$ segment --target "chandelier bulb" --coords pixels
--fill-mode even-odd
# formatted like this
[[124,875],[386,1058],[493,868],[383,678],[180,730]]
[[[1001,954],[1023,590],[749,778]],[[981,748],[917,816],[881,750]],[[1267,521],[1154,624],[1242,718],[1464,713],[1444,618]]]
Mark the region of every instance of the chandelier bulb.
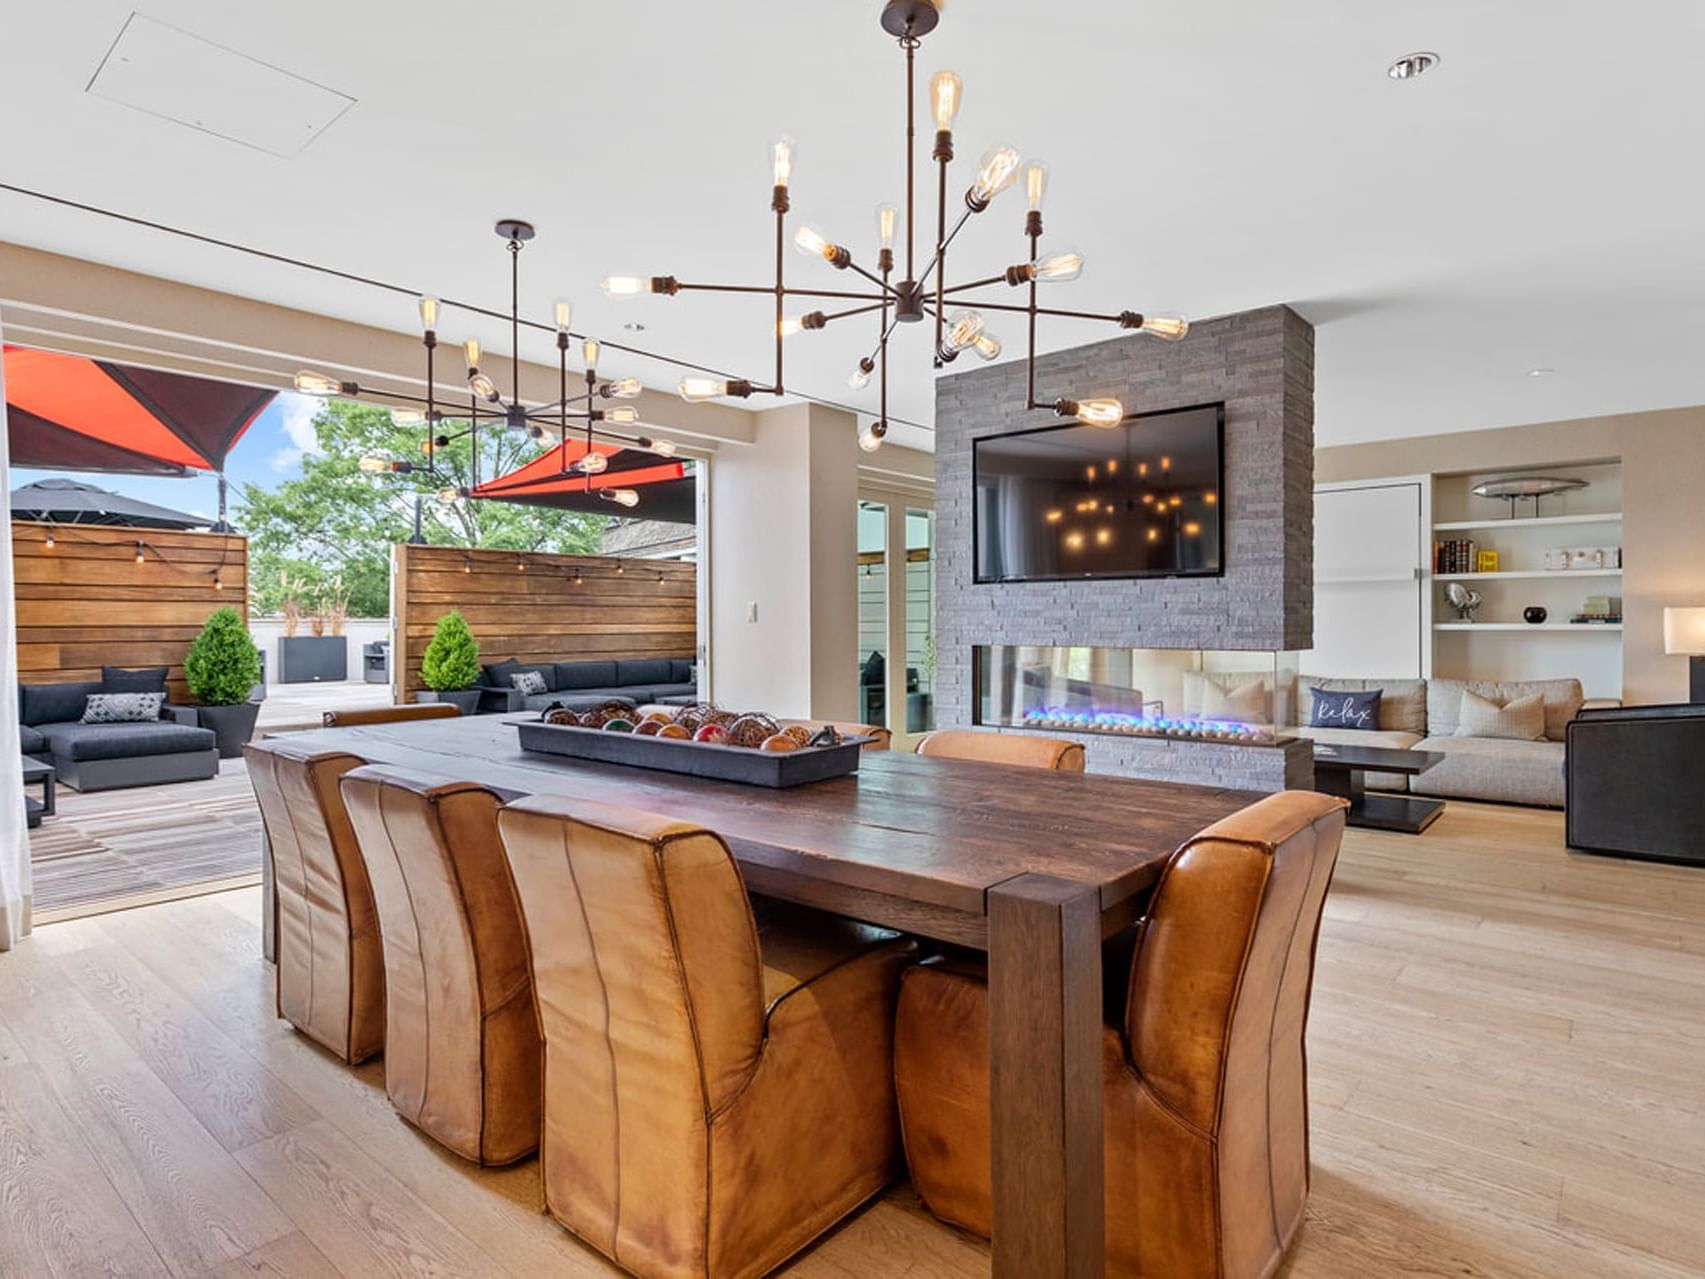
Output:
[[998,338],[985,332],[981,334],[973,341],[972,346],[978,356],[985,361],[992,361],[1000,355],[1002,350],[1002,345]]
[[1007,146],[991,146],[983,155],[979,163],[978,175],[966,198],[967,205],[974,211],[980,211],[997,195],[1015,183],[1021,164],[1021,158],[1016,150]]
[[972,346],[983,333],[985,322],[979,312],[968,310],[961,310],[948,314],[945,318],[944,346],[955,352]]
[[666,439],[651,439],[645,436],[641,436],[636,439],[636,446],[666,458],[675,456],[678,448],[674,442]]
[[590,475],[604,472],[608,466],[608,460],[605,455],[596,451],[587,451],[575,464],[575,468],[582,473]]
[[590,371],[595,369],[599,359],[601,349],[598,340],[588,338],[583,343],[582,350],[583,362],[586,369]]
[[438,326],[440,303],[436,297],[428,296],[422,296],[418,303],[418,310],[422,329],[427,332],[435,332]]
[[784,135],[773,143],[770,150],[771,167],[774,186],[784,188],[789,185],[793,165],[796,154],[796,144],[792,138]]
[[601,281],[601,289],[611,299],[624,299],[648,293],[652,291],[650,278],[636,275],[612,275]]
[[858,444],[861,450],[868,453],[874,453],[881,447],[887,431],[887,425],[885,421],[878,420],[874,422],[859,435]]
[[[627,508],[632,508],[638,506],[640,499],[639,494],[631,489],[614,489],[606,488],[598,490],[598,496],[603,500],[612,502]],[[619,565],[616,571],[620,572]]]
[[875,367],[874,362],[868,357],[863,357],[855,367],[854,371],[849,375],[847,380],[849,387],[855,390],[864,390],[868,385]]
[[358,465],[361,471],[371,474],[386,473],[393,469],[391,460],[386,458],[374,455],[367,455],[360,459]]
[[936,72],[930,82],[930,102],[937,129],[941,131],[950,131],[960,108],[963,87],[961,78],[950,69]]
[[337,379],[326,374],[311,370],[302,370],[295,374],[293,384],[296,392],[322,398],[338,395],[345,386]]
[[879,245],[879,249],[893,249],[897,222],[897,207],[891,203],[884,202],[878,205],[876,209]]
[[1086,425],[1103,428],[1116,427],[1124,419],[1124,409],[1120,400],[1109,398],[1094,399],[1076,400],[1063,399],[1055,403],[1056,411],[1063,416],[1072,416]]
[[1033,159],[1024,166],[1025,184],[1029,211],[1039,213],[1042,209],[1046,193],[1049,171],[1045,162]]
[[828,259],[833,257],[835,246],[814,228],[808,225],[802,225],[794,232],[793,241],[797,250],[808,257],[819,257]]
[[1081,254],[1072,249],[1049,253],[1028,264],[1031,278],[1040,282],[1060,282],[1078,279],[1082,272],[1083,262]]
[[638,396],[641,392],[640,380],[635,375],[605,383],[601,390],[601,395],[606,398],[632,399]]
[[475,395],[492,402],[500,402],[500,397],[495,383],[491,377],[477,369],[471,369],[468,379],[468,384],[471,390]]
[[728,384],[726,380],[705,376],[690,375],[682,378],[678,386],[678,393],[682,399],[690,403],[702,402],[717,398],[728,393]]
[[391,407],[390,412],[393,423],[399,426],[417,426],[424,425],[426,421],[426,413],[421,409]]
[[565,300],[559,300],[554,305],[554,314],[555,326],[558,333],[564,335],[569,334],[572,312],[571,303]]
[[630,405],[619,405],[603,411],[603,421],[615,424],[633,424],[639,420],[639,413],[637,407]]
[[469,369],[473,370],[478,368],[482,352],[481,344],[478,339],[470,338],[463,343],[465,361]]
[[785,338],[798,333],[805,327],[801,316],[783,316],[776,324],[776,336]]
[[451,505],[462,496],[461,491],[454,487],[447,487],[439,490],[436,495],[437,501],[445,505]]
[[1179,341],[1187,335],[1189,327],[1188,321],[1181,317],[1173,316],[1145,316],[1140,327],[1140,331],[1168,341]]

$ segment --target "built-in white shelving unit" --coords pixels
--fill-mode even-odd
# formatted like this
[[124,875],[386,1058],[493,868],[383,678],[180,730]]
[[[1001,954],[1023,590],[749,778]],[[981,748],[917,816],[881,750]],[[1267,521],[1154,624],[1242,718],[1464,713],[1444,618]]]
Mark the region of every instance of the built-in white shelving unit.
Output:
[[1592,634],[1606,632],[1621,632],[1624,628],[1622,623],[1577,623],[1548,621],[1544,623],[1532,624],[1521,622],[1443,622],[1434,624],[1435,631],[1468,632],[1532,632],[1547,633],[1568,632],[1580,634]]
[[1491,572],[1438,573],[1434,575],[1436,580],[1442,581],[1463,580],[1566,580],[1592,578],[1621,577],[1622,569],[1564,570],[1502,570]]
[[1489,519],[1483,519],[1437,522],[1433,526],[1435,532],[1544,528],[1585,525],[1620,523],[1622,519],[1621,511],[1613,512]]

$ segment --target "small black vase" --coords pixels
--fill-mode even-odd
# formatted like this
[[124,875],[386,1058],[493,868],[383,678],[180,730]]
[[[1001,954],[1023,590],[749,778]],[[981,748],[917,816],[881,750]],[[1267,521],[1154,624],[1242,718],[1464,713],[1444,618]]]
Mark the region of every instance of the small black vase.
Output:
[[1526,623],[1534,625],[1542,624],[1547,620],[1548,612],[1544,607],[1536,606],[1531,606],[1524,609],[1523,618]]

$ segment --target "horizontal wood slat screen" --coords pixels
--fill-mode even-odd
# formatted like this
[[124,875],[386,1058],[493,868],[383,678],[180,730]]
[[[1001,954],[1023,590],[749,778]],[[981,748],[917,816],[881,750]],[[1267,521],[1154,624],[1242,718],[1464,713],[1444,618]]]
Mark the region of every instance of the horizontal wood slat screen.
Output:
[[[14,521],[12,527],[19,672],[19,683],[48,683],[99,679],[102,665],[127,667],[168,666],[168,688],[172,701],[190,701],[181,665],[189,645],[213,611],[231,605],[247,616],[247,542],[242,536],[177,531]],[[143,543],[143,563],[136,563],[137,542]]]
[[482,664],[513,657],[524,662],[651,658],[694,658],[697,644],[696,565],[684,562],[399,545],[393,551],[396,646],[402,654],[393,664],[393,689],[399,702],[409,702],[424,687],[420,677],[421,660],[440,617],[453,610],[463,614],[479,645]]

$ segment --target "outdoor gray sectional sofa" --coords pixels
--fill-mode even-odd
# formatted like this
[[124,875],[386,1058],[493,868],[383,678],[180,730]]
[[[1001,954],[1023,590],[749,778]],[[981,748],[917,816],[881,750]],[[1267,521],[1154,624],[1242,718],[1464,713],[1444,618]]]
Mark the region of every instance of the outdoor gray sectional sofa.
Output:
[[[641,704],[687,705],[699,700],[695,663],[691,659],[660,659],[585,661],[545,664],[523,664],[513,660],[485,666],[480,684],[482,712],[514,712],[524,710],[542,710],[554,704],[578,711],[590,710],[607,701],[618,698]],[[547,685],[544,693],[524,694],[514,687],[512,676],[527,671],[538,673]]]
[[147,722],[82,724],[89,694],[112,690],[99,681],[19,685],[19,731],[22,754],[53,767],[56,781],[85,792],[212,778],[218,775],[216,737],[210,730],[175,721],[172,707],[163,707],[161,719]]

